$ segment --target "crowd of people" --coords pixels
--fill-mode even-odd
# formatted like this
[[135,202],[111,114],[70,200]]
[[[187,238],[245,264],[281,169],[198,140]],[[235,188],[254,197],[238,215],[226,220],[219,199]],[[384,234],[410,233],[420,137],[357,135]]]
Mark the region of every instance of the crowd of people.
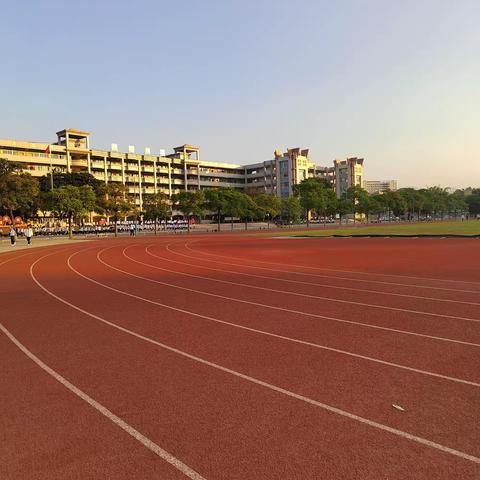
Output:
[[[29,246],[34,236],[44,237],[59,236],[68,236],[68,227],[59,223],[57,224],[41,224],[35,225],[31,224],[24,226],[13,226],[9,227],[8,234],[12,246],[15,246],[19,237],[24,238]],[[129,233],[130,236],[135,236],[142,232],[152,233],[155,229],[155,225],[154,221],[125,221],[117,223],[117,230],[121,233]],[[114,232],[115,227],[113,223],[97,223],[81,225],[74,229],[74,234],[81,235],[94,235],[99,236]],[[160,221],[157,222],[157,230],[173,232],[187,230],[188,226],[187,220],[179,219]]]

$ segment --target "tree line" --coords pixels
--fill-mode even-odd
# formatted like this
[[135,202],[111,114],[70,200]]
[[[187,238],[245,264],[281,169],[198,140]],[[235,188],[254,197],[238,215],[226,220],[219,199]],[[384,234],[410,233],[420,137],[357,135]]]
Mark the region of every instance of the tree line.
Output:
[[116,235],[118,222],[128,216],[155,221],[156,233],[158,221],[169,219],[174,211],[180,212],[186,219],[203,217],[208,214],[220,225],[228,218],[232,225],[235,219],[245,222],[246,229],[249,221],[283,222],[289,224],[305,219],[308,226],[312,217],[324,219],[353,215],[353,219],[364,218],[369,221],[373,215],[384,218],[401,217],[406,220],[413,220],[428,216],[436,218],[449,214],[455,216],[467,213],[474,215],[480,214],[480,189],[450,191],[437,187],[422,189],[407,188],[370,195],[360,186],[351,187],[338,199],[328,180],[314,178],[307,179],[295,186],[293,196],[281,199],[274,195],[263,193],[246,193],[230,188],[183,191],[171,196],[161,193],[144,196],[143,211],[139,210],[125,185],[116,183],[103,183],[87,172],[73,173],[53,172],[53,190],[50,175],[38,179],[23,171],[21,165],[0,158],[0,208],[12,218],[17,215],[27,218],[38,218],[40,213],[45,217],[47,213],[68,222],[71,237],[73,222],[87,218],[91,212],[107,216],[114,223]]
[[372,215],[389,220],[393,217],[408,220],[418,219],[423,217],[442,218],[447,214],[455,217],[464,214],[476,215],[480,213],[480,189],[466,190],[457,190],[450,193],[448,189],[433,187],[421,189],[407,188],[370,195],[366,190],[359,186],[352,186],[339,198],[337,198],[329,182],[322,179],[312,178],[306,180],[295,186],[295,193],[299,198],[301,206],[306,213],[307,222],[312,213],[324,218],[337,215],[341,218],[346,215],[353,215],[354,222],[360,217],[370,221]]

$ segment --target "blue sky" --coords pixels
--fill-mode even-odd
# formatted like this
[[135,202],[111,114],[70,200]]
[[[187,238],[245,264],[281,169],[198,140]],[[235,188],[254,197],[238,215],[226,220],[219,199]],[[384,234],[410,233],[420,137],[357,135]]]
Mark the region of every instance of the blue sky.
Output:
[[391,0],[286,1],[282,0],[124,1],[105,0],[74,2],[51,0],[20,0],[1,4],[0,79],[1,104],[0,137],[39,141],[53,140],[55,131],[69,127],[92,131],[92,145],[104,149],[117,142],[122,151],[131,143],[141,152],[146,145],[156,152],[184,143],[199,144],[204,160],[245,163],[270,159],[275,148],[308,147],[316,164],[331,164],[333,159],[351,155],[365,157],[367,179],[398,178],[400,185],[480,186],[480,2],[473,0]]

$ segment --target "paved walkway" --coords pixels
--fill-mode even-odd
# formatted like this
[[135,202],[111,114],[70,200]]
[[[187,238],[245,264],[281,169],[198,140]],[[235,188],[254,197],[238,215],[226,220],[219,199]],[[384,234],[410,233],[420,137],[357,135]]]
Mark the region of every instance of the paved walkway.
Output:
[[[29,247],[26,240],[23,236],[18,238],[15,246],[11,246],[9,237],[0,237],[0,254],[5,252],[9,252],[31,248],[54,245],[63,244],[67,245],[84,241],[88,240],[88,238],[80,238],[71,240],[67,238],[63,237],[35,237],[32,239],[32,243]],[[93,239],[97,237],[92,237]]]

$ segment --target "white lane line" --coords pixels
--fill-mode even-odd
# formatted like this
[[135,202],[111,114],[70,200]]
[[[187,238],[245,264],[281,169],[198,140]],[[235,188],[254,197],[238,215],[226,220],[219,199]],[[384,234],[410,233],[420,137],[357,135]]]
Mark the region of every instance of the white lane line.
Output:
[[[248,331],[291,342],[341,354],[385,365],[392,367],[406,370],[425,375],[443,379],[476,387],[480,387],[480,384],[475,382],[415,368],[363,355],[348,351],[322,345],[307,341],[281,335],[241,325],[200,314],[168,305],[115,288],[100,282],[89,277],[76,270],[71,264],[70,260],[79,252],[76,252],[67,259],[67,264],[72,271],[83,278],[102,287],[144,302],[196,317]],[[105,262],[98,256],[108,248],[101,250],[97,255],[97,259],[106,266],[110,268],[135,277],[144,278],[127,272],[112,266]],[[155,283],[159,283],[153,280]]]
[[[467,290],[435,286],[430,286],[415,284],[408,284],[367,279],[363,279],[348,277],[344,277],[333,275],[323,275],[312,273],[300,272],[288,270],[264,269],[269,270],[299,275],[337,279],[360,282],[402,286],[413,288],[420,288],[438,290],[443,290],[470,293],[480,293],[480,290]],[[269,262],[258,260],[252,260],[248,259],[248,261],[269,265],[279,265],[283,267],[288,266],[299,268],[311,269],[321,271],[327,271],[367,275],[377,275],[389,277],[410,278],[429,281],[434,280],[441,282],[452,282],[472,284],[477,284],[477,282],[467,282],[459,281],[417,277],[409,277],[400,275],[372,273],[355,271],[328,269],[303,265],[287,264],[283,264],[276,262]],[[200,240],[191,241],[185,244],[185,248],[197,254],[213,257],[226,258],[232,260],[238,260],[244,263],[247,259],[237,257],[208,253],[197,249],[193,249],[188,245],[197,244]],[[253,268],[263,268],[257,266],[249,265],[244,265]],[[202,260],[209,261],[213,261],[203,258]],[[230,265],[243,266],[237,264]]]
[[[150,253],[148,249],[149,246],[154,246],[154,244],[148,246],[145,250],[148,255],[161,259],[185,265],[217,271],[235,274],[276,281],[283,281],[291,283],[298,283],[313,286],[367,293],[410,298],[433,301],[464,304],[469,305],[480,306],[479,302],[470,302],[458,300],[446,299],[405,294],[364,289],[326,284],[308,282],[284,279],[273,277],[246,273],[222,269],[217,269],[195,264],[190,264],[173,260]],[[305,294],[301,294],[294,292],[270,289],[266,289],[269,290],[284,293],[322,299],[330,299],[329,297],[323,297]],[[171,243],[166,246],[166,250],[176,255],[182,256],[192,260],[198,260],[191,256],[179,253],[169,247],[174,244]],[[239,283],[236,284],[253,288],[263,288]],[[239,265],[223,262],[212,262],[214,263],[241,266]],[[382,308],[382,305],[371,305],[377,308]],[[389,309],[394,307],[385,307]],[[331,299],[333,301],[337,299]]]
[[169,463],[189,478],[193,480],[206,480],[202,476],[148,438],[105,407],[66,379],[42,361],[26,347],[0,322],[0,329],[26,356],[57,381],[88,404],[134,438],[144,446],[162,459]]
[[[406,309],[398,307],[392,307],[381,305],[359,302],[328,297],[316,296],[313,298],[315,298],[338,303],[342,303],[356,305],[373,308],[395,311],[410,313],[421,315],[465,321],[476,323],[480,323],[480,319],[450,315],[416,310]],[[153,257],[162,258],[152,254],[147,251],[147,253]],[[169,251],[178,255],[183,255],[169,249]],[[227,264],[227,263],[215,261],[214,263]],[[298,294],[296,295],[309,296],[306,294]],[[277,278],[269,277],[265,278],[272,278],[277,281]],[[288,292],[279,291],[283,294]],[[255,268],[264,268],[262,267],[252,267]],[[231,264],[232,265],[240,266],[241,265]],[[238,273],[237,271],[232,273]]]
[[[131,276],[155,283],[182,290],[223,299],[240,303],[253,305],[275,310],[283,311],[309,317],[329,320],[349,324],[358,325],[364,327],[388,331],[402,334],[415,336],[476,347],[480,347],[480,344],[442,337],[435,336],[397,329],[348,320],[316,314],[259,303],[211,293],[164,282],[146,277],[141,276],[122,270],[107,263],[102,260],[99,255],[110,248],[110,247],[100,251],[97,255],[98,260],[106,266],[110,268]],[[126,257],[138,263],[142,263],[135,260],[127,256]],[[164,270],[160,267],[153,266],[153,268]],[[177,273],[171,270],[166,271]],[[152,266],[147,264],[147,266]]]
[[[182,256],[194,260],[207,262],[222,265],[228,265],[240,267],[246,267],[274,272],[330,279],[369,283],[398,287],[417,288],[454,292],[479,294],[480,290],[464,290],[429,286],[406,284],[401,283],[359,279],[337,276],[316,274],[296,271],[275,269],[253,265],[233,263],[205,258],[198,256],[198,252],[199,254],[231,259],[235,260],[239,257],[230,257],[210,254],[190,248],[188,243],[181,245],[195,255],[186,255],[170,248],[170,245],[178,246],[179,242],[168,244],[167,250],[179,256]],[[332,288],[375,293],[398,296],[403,296],[443,301],[447,301],[458,302],[455,300],[447,300],[435,298],[388,292],[365,289],[361,289],[328,284],[323,284],[297,280],[286,279],[275,277],[254,275],[260,278],[272,279],[279,281]],[[231,272],[241,275],[253,275],[240,272]],[[196,265],[205,268],[210,268],[203,265]],[[227,270],[212,269],[220,271],[229,271]],[[252,260],[256,262],[260,262],[259,260]],[[261,262],[269,264],[271,262]],[[158,244],[152,244],[154,247]]]
[[[332,302],[345,303],[353,305],[360,305],[364,307],[378,308],[385,310],[390,310],[400,312],[405,312],[444,318],[450,318],[456,320],[463,320],[467,322],[480,322],[479,318],[462,317],[455,315],[449,315],[441,313],[437,313],[427,312],[423,310],[412,310],[407,308],[393,307],[389,307],[385,305],[379,305],[371,303],[360,302],[356,302],[352,300],[342,300],[338,298],[322,297],[315,297]],[[291,273],[297,273],[295,272],[289,272],[285,270],[278,270],[262,267],[256,267],[252,265],[239,265],[234,263],[222,262],[211,260],[206,260],[213,263],[217,263],[221,265],[232,265],[240,267],[258,268],[264,270],[270,270],[274,272]],[[178,253],[173,250],[168,250],[174,253]],[[189,249],[193,252],[196,251]],[[204,260],[202,259],[197,259],[198,260]],[[306,275],[311,275],[307,273]]]
[[[0,266],[1,266],[9,262],[35,253],[35,252],[30,251],[30,252],[19,255],[16,255],[5,260],[1,262],[0,261]],[[6,253],[11,253],[9,252],[8,252]]]
[[193,355],[162,343],[116,324],[83,309],[56,295],[40,283],[33,273],[34,267],[38,262],[49,255],[47,255],[36,260],[30,267],[30,272],[32,279],[36,282],[39,287],[54,298],[76,310],[109,326],[144,341],[155,345],[201,364],[209,366],[218,370],[232,375],[252,383],[301,401],[338,415],[386,432],[390,433],[397,436],[463,459],[475,463],[480,464],[480,458],[469,454],[417,436],[362,417],[293,392],[215,363]]

